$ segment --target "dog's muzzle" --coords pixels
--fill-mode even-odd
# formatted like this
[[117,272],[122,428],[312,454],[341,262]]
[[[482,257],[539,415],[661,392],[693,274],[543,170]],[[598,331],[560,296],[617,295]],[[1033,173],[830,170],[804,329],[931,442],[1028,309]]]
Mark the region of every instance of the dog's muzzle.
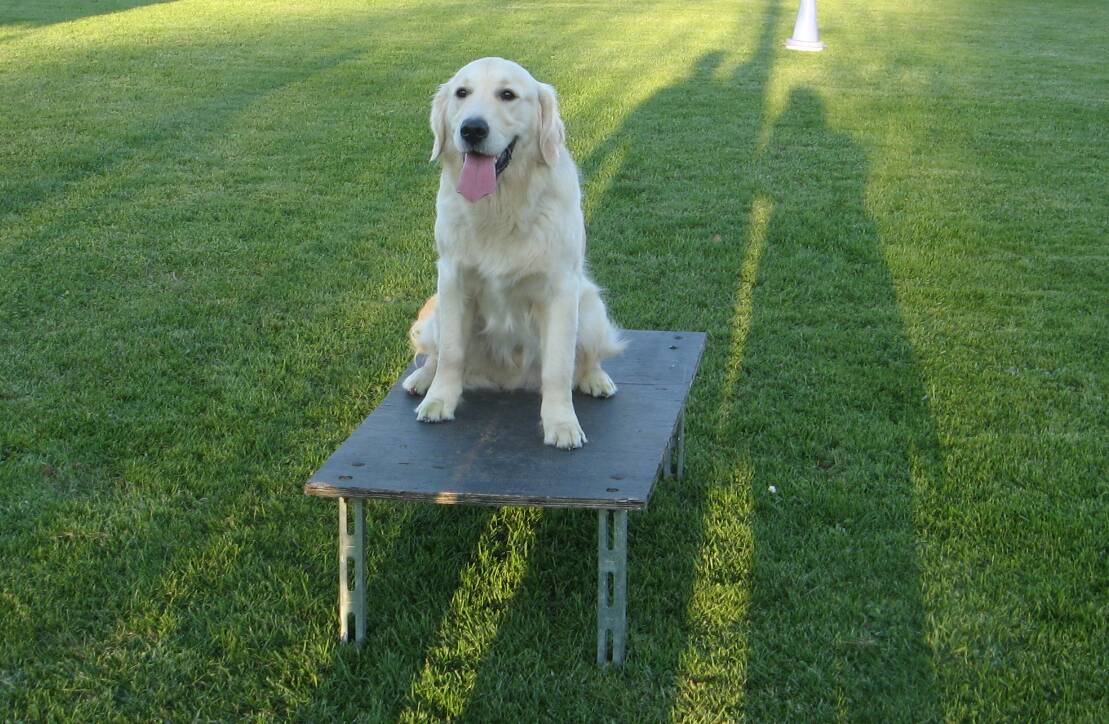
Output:
[[498,178],[510,163],[516,139],[515,139],[496,157],[471,151],[464,154],[463,166],[457,184],[457,190],[465,198],[471,202],[475,202],[495,192]]

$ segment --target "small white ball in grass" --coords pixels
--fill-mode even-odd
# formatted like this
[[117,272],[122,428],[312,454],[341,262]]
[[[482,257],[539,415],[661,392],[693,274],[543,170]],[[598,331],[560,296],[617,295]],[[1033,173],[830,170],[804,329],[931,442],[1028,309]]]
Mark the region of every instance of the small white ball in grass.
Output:
[[776,486],[772,485],[768,486],[768,491],[772,494],[777,494],[777,490]]

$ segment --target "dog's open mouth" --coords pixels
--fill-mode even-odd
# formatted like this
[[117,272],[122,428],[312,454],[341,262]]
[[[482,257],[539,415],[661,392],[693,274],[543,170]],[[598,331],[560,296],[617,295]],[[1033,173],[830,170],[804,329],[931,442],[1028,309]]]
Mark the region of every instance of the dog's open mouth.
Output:
[[509,165],[517,138],[513,140],[500,155],[496,157],[471,152],[464,154],[463,166],[457,186],[458,192],[469,201],[473,202],[492,194],[496,188],[497,178]]

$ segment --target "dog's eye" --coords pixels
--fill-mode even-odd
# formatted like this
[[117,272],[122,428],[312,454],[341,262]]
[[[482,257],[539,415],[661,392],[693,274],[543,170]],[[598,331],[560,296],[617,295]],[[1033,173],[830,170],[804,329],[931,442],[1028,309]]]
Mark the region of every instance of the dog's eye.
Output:
[[506,89],[501,91],[498,95],[501,100],[506,101],[511,101],[517,98],[515,93],[510,90]]
[[463,98],[467,97],[470,93],[470,91],[463,87],[461,87],[456,90],[455,95],[459,98]]

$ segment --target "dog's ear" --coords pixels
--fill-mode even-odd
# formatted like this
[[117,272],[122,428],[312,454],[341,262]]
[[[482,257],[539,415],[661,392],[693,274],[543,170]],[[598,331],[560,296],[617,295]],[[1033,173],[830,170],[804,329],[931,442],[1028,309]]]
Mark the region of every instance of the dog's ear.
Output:
[[434,138],[433,148],[431,154],[430,161],[435,161],[440,155],[445,145],[448,141],[449,132],[447,113],[447,106],[449,98],[448,84],[442,84],[435,95],[432,104],[430,116],[430,123]]
[[545,163],[553,167],[558,160],[560,149],[565,139],[565,131],[563,122],[560,116],[557,97],[553,87],[544,83],[539,83],[540,129],[540,150]]

